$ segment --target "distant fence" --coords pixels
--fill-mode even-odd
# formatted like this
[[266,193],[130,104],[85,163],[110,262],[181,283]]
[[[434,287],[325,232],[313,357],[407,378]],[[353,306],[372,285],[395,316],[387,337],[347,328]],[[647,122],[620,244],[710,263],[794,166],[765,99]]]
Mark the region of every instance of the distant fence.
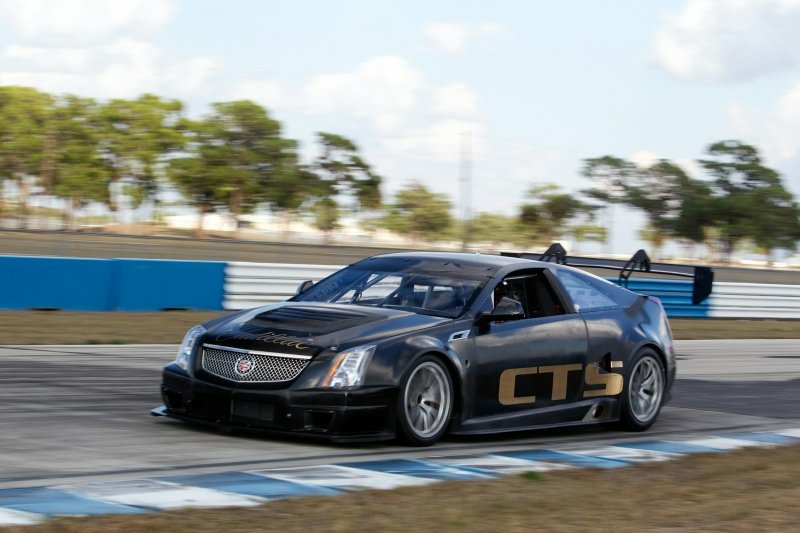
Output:
[[[98,259],[0,256],[0,309],[54,309],[96,311],[147,311],[169,309],[237,310],[285,300],[295,294],[297,286],[304,280],[318,281],[338,270],[340,266],[308,264],[183,261],[134,259]],[[630,278],[628,288],[633,291],[659,297],[670,317],[771,318],[800,319],[800,285],[787,285],[719,282],[714,284],[712,295],[700,305],[691,305],[691,281],[679,280]]]

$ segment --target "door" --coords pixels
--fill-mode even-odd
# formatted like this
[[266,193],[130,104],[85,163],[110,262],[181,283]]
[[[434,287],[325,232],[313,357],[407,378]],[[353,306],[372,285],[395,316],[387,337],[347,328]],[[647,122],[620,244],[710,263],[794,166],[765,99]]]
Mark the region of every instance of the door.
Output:
[[514,302],[518,302],[517,317],[495,321],[481,319],[475,329],[476,393],[470,418],[519,413],[545,407],[566,405],[580,398],[583,387],[583,374],[588,346],[585,322],[577,313],[567,313],[543,268],[512,274],[499,283],[484,306],[486,310],[501,303],[503,317],[511,316]]

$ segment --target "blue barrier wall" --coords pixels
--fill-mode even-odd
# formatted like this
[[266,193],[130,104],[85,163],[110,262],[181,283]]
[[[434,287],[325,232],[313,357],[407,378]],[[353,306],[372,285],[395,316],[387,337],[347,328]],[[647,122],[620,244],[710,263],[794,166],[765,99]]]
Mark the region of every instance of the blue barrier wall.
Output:
[[99,259],[47,258],[46,257],[0,257],[0,308],[15,309],[41,308],[46,309],[65,309],[87,311],[111,310],[111,294],[109,290],[112,276],[110,260]]
[[[692,305],[692,294],[693,282],[681,280],[669,280],[641,279],[629,278],[627,287],[630,291],[657,297],[661,300],[666,312],[669,317],[681,317],[704,318],[709,317],[709,299],[697,305]],[[608,279],[613,282],[618,284],[618,278]]]
[[101,259],[0,256],[0,309],[57,309],[83,311],[148,311],[177,308],[184,309],[222,309],[225,262],[215,262],[125,259]]
[[[226,262],[131,259],[104,259],[0,256],[0,309],[58,309],[82,311],[147,311],[167,309],[225,309]],[[700,305],[691,305],[692,281],[630,278],[628,286],[631,291],[659,297],[669,317],[690,317],[705,318],[710,316],[799,318],[800,312],[798,286],[790,286],[724,283],[716,284],[712,296]],[[287,296],[284,285],[296,286],[298,268],[306,265],[254,265],[269,268],[250,277],[243,276],[245,297],[239,304],[249,307],[272,301],[284,300]],[[315,265],[307,279],[323,277],[338,267]],[[230,306],[226,309],[238,309],[242,307]]]
[[206,309],[222,309],[224,279],[226,262],[209,262],[193,261],[126,259],[114,261],[116,282],[113,287],[117,290],[114,309],[136,311],[177,308]]

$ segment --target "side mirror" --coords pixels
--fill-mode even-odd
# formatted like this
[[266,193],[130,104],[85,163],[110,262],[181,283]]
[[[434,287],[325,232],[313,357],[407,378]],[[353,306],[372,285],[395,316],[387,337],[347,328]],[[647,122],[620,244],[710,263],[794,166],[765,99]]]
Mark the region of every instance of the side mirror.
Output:
[[521,302],[508,297],[502,297],[495,307],[491,312],[480,314],[477,319],[479,325],[484,325],[493,322],[509,321],[518,320],[524,318],[524,309]]
[[314,284],[313,281],[309,280],[304,280],[306,281],[301,282],[297,288],[296,293],[296,295],[300,294],[306,291],[311,288]]

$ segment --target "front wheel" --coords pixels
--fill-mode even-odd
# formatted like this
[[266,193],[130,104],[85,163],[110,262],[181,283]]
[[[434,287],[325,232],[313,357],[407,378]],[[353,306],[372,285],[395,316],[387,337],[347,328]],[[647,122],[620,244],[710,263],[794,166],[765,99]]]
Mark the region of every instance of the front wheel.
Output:
[[416,446],[429,446],[439,440],[447,430],[453,404],[453,392],[452,381],[448,371],[440,360],[433,356],[424,356],[415,362],[402,381],[397,405],[398,435],[406,443]]
[[635,354],[631,361],[630,371],[627,376],[625,391],[622,397],[622,412],[621,421],[624,428],[633,431],[643,431],[650,427],[655,421],[660,410],[664,395],[666,381],[664,367],[658,354],[648,348],[644,348]]

